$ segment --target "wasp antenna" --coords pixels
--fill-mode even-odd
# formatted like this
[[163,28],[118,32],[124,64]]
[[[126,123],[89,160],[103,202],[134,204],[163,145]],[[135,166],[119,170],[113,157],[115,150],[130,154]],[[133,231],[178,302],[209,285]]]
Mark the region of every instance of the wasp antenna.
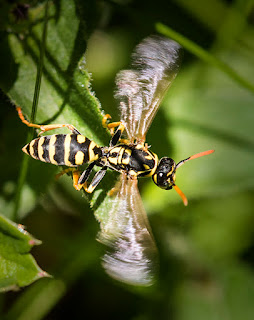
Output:
[[186,196],[185,195],[178,186],[174,185],[173,186],[173,187],[178,194],[179,194],[182,199],[185,206],[186,206],[188,205],[188,201]]
[[196,154],[189,157],[188,160],[190,160],[201,157],[207,155],[208,155],[214,152],[216,150],[209,150],[207,151],[201,152]]
[[203,156],[208,155],[214,152],[216,150],[210,150],[202,152],[201,152],[191,156],[186,159],[182,160],[176,165],[176,169],[177,169],[181,166],[186,162],[190,160],[192,160]]

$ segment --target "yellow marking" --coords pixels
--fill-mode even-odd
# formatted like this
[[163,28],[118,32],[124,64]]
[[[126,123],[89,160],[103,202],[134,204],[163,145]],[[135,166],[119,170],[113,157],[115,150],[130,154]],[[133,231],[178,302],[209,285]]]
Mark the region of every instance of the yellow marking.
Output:
[[69,161],[70,151],[71,135],[69,134],[67,134],[64,142],[64,162],[66,166],[73,166],[73,164]]
[[108,160],[111,164],[117,165],[118,163],[118,157],[109,157]]
[[75,156],[75,163],[76,165],[80,165],[83,164],[84,157],[84,153],[82,151],[78,151]]
[[144,157],[148,160],[152,160],[153,159],[151,155],[148,155]]
[[155,162],[154,166],[151,170],[149,174],[145,176],[148,177],[153,176],[157,168],[158,164],[158,158],[157,154],[150,152],[150,153],[153,158]]
[[127,157],[125,158],[122,157],[121,162],[122,164],[127,165],[128,165],[130,161],[131,152],[132,151],[128,149],[126,150],[125,148],[124,154],[122,155],[127,154]]
[[82,135],[77,135],[77,142],[80,143],[80,144],[85,142],[86,141],[86,137]]
[[174,171],[175,168],[172,168],[171,171],[170,171],[167,173],[167,177],[171,176],[173,171]]
[[43,157],[43,151],[44,153],[42,145],[44,143],[45,137],[41,137],[39,140],[38,147],[38,156],[39,160],[45,162],[45,159]]
[[154,174],[153,179],[155,183],[156,185],[157,183],[157,174]]
[[94,143],[96,142],[91,141],[89,145],[88,152],[89,163],[90,162],[98,159],[98,155],[95,156],[93,149],[95,146],[98,146]]
[[123,147],[114,147],[113,150],[112,148],[110,152],[112,153],[116,152],[114,153],[119,153],[122,148]]
[[130,149],[125,149],[125,152],[129,154],[130,157],[132,153],[132,151]]
[[122,148],[121,149],[118,156],[118,164],[121,164],[123,159],[122,158],[123,155],[125,150],[126,149]]
[[136,147],[136,149],[144,149],[144,145],[142,144],[138,144]]
[[128,154],[127,155],[127,157],[126,158],[122,158],[121,161],[121,163],[125,165],[129,164],[130,158],[132,153],[130,149],[124,149],[124,153]]
[[55,161],[54,157],[55,153],[55,147],[54,145],[56,141],[56,136],[54,135],[52,135],[49,141],[49,158],[51,163],[57,165],[59,164]]
[[27,143],[22,149],[23,152],[29,155],[26,149],[28,145]]
[[33,149],[35,141],[36,140],[32,140],[29,145],[29,149],[30,155],[31,157],[35,158],[34,153],[34,147]]
[[136,174],[138,173],[133,170],[130,170],[128,173],[129,177],[130,175],[132,179],[133,178],[137,177],[138,174]]
[[151,169],[148,165],[144,164],[143,163],[143,167],[147,170],[150,170]]

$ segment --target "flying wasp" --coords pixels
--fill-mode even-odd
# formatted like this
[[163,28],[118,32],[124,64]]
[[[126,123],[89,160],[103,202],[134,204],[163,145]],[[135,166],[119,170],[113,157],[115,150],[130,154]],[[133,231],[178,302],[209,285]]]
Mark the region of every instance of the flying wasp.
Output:
[[[151,177],[155,184],[159,187],[166,190],[175,189],[182,199],[184,204],[187,205],[187,198],[175,183],[177,169],[187,161],[212,153],[214,150],[205,151],[189,157],[177,163],[169,157],[164,157],[159,160],[157,155],[151,151],[146,141],[146,134],[157,111],[162,99],[178,72],[182,49],[178,43],[160,36],[150,36],[142,41],[133,52],[131,69],[120,71],[116,78],[117,89],[115,96],[119,101],[120,121],[108,123],[109,115],[103,117],[103,125],[110,130],[112,137],[108,146],[101,147],[83,135],[71,124],[62,124],[40,125],[31,123],[24,118],[20,107],[16,107],[22,122],[28,126],[40,129],[42,133],[55,129],[66,127],[70,130],[71,134],[56,134],[38,137],[23,147],[23,151],[35,159],[57,165],[71,167],[63,172],[71,171],[73,176],[73,185],[78,190],[83,189],[89,193],[93,192],[109,168],[122,174],[112,196],[111,206],[108,213],[108,222],[101,229],[99,240],[110,248],[103,258],[103,265],[107,273],[118,280],[131,284],[142,285],[149,285],[153,282],[157,249],[153,237],[137,186],[137,177]],[[95,165],[101,168],[94,176],[88,185],[88,180]],[[90,164],[82,173],[79,168],[86,163]],[[123,132],[127,138],[122,139]]]

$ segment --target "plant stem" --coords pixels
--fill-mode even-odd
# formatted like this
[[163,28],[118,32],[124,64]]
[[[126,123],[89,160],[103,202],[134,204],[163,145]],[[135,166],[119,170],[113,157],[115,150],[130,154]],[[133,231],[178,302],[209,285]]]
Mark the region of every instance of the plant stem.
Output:
[[[43,66],[43,61],[45,53],[46,41],[47,30],[48,16],[48,0],[46,2],[44,20],[42,39],[40,50],[39,62],[38,63],[35,87],[33,100],[31,116],[30,120],[33,124],[35,121],[39,97]],[[15,222],[19,219],[18,214],[19,209],[22,190],[26,179],[29,159],[28,157],[24,155],[22,161],[17,186],[15,197],[15,203],[12,218]],[[34,134],[34,128],[28,131],[26,142],[30,142]]]
[[250,83],[249,81],[242,77],[236,72],[228,65],[211,54],[195,43],[175,31],[164,25],[160,23],[157,23],[156,26],[157,31],[162,34],[173,39],[183,46],[183,47],[203,61],[214,66],[219,69],[226,74],[233,80],[239,84],[246,89],[254,93],[254,84]]

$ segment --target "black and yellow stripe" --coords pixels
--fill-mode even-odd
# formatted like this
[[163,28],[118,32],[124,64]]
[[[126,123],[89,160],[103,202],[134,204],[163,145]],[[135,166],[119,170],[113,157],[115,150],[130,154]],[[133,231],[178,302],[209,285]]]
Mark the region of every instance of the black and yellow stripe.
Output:
[[134,177],[141,176],[149,176],[153,175],[156,169],[158,161],[157,155],[148,150],[142,145],[129,145],[121,144],[114,147],[109,150],[108,155],[108,161],[111,167],[118,171],[122,171],[127,172],[130,176]]
[[85,163],[94,161],[99,159],[102,155],[101,148],[89,139],[82,135],[70,134],[54,134],[56,135],[43,136],[33,140],[25,146],[24,146],[22,150],[29,155],[35,159],[45,162],[50,163],[57,165],[63,165],[67,166],[74,167],[81,165]]

